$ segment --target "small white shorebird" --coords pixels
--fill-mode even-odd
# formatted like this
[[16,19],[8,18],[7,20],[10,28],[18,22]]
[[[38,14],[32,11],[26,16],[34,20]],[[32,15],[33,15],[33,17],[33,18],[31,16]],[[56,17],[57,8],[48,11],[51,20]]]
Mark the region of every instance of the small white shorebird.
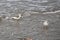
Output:
[[48,21],[44,21],[43,24],[44,26],[48,26]]
[[12,19],[17,20],[18,20],[22,17],[20,13],[17,17],[11,17]]
[[46,19],[46,22],[45,20],[43,24],[44,26],[43,27],[45,28],[43,29],[46,35],[46,40],[48,40],[48,27],[49,23]]
[[14,21],[18,24],[19,24],[19,21],[23,16],[20,14],[17,15],[19,16],[11,17],[11,19],[15,20],[13,21],[11,22],[15,22]]
[[48,30],[48,26],[49,24],[47,20],[43,22],[43,29],[47,35]]

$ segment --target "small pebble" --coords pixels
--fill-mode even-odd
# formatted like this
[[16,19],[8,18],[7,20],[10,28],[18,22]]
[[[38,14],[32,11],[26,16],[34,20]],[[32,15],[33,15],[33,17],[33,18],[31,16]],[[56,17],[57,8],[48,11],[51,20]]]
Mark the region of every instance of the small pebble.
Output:
[[17,39],[24,40],[33,40],[30,38],[19,38]]

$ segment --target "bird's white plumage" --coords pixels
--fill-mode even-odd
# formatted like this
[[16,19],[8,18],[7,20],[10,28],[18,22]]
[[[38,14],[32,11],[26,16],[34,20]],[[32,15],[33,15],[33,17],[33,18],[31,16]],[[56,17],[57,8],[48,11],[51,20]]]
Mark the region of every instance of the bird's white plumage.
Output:
[[16,19],[17,20],[21,18],[21,14],[20,13],[18,17],[12,17],[12,19]]
[[48,21],[44,21],[43,24],[44,26],[48,26]]

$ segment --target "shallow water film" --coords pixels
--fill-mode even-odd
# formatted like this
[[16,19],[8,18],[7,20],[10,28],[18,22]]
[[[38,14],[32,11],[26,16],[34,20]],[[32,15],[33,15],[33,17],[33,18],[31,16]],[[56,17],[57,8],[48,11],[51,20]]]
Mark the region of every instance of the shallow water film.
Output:
[[0,0],[0,40],[60,40],[60,0]]

